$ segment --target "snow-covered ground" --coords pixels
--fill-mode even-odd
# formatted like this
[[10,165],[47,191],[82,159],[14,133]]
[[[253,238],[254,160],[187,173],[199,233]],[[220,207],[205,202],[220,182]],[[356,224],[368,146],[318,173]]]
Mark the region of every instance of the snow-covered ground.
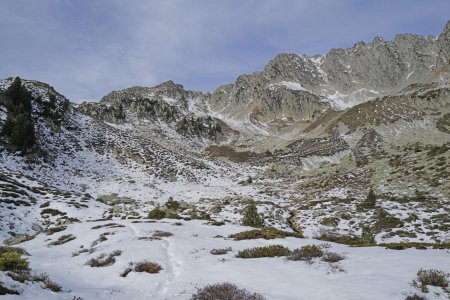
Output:
[[[318,260],[311,263],[288,261],[283,258],[265,258],[245,259],[234,257],[239,250],[252,247],[279,244],[293,249],[309,244],[324,244],[316,240],[292,238],[269,240],[256,240],[234,241],[226,236],[249,228],[233,225],[215,226],[207,225],[202,221],[182,221],[175,225],[175,220],[163,220],[152,223],[137,223],[127,220],[112,222],[125,227],[91,229],[96,225],[103,225],[111,222],[88,222],[70,225],[66,231],[50,236],[42,235],[21,245],[29,254],[32,269],[36,272],[47,272],[51,278],[63,287],[63,292],[55,293],[30,285],[13,282],[6,276],[0,274],[0,281],[15,285],[24,292],[19,296],[6,296],[5,299],[71,299],[75,296],[87,299],[189,299],[196,289],[212,283],[229,282],[263,295],[268,299],[402,299],[408,294],[419,291],[410,285],[419,269],[439,269],[450,273],[448,250],[387,250],[380,247],[356,248],[333,244],[329,250],[345,255],[345,259],[338,263],[329,264]],[[132,262],[136,263],[146,260],[158,263],[164,268],[157,274],[131,272],[125,279],[119,275]],[[109,254],[115,250],[123,251],[112,266],[95,268],[84,264],[91,258],[103,253]],[[106,232],[110,233],[105,241],[93,247],[94,253],[82,253],[77,256],[71,255],[82,248],[89,248],[93,241]],[[76,239],[60,246],[47,246],[50,242],[65,234],[73,234]],[[173,236],[155,240],[138,239],[144,237],[150,237],[156,230],[171,232]],[[231,247],[232,251],[225,255],[219,256],[210,254],[210,249]],[[428,299],[445,299],[445,294],[441,291],[441,298],[431,292],[427,295]]]

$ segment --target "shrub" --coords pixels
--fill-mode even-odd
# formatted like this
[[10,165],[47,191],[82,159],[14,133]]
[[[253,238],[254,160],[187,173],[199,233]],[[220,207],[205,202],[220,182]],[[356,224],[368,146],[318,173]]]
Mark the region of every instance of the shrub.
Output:
[[405,298],[405,300],[427,300],[426,298],[416,294],[412,294],[414,295],[410,295]]
[[305,261],[309,261],[317,257],[322,257],[324,254],[323,250],[318,246],[316,245],[306,245],[302,247],[294,250],[293,250],[289,256],[287,256],[287,260],[300,261],[298,260]]
[[258,247],[250,248],[239,251],[236,257],[241,258],[253,258],[268,257],[272,257],[285,256],[290,254],[290,250],[287,248],[281,245],[269,245],[271,246]]
[[43,286],[43,288],[50,290],[54,292],[58,292],[62,291],[62,287],[58,284],[49,279],[49,275],[46,273],[40,273],[42,274],[35,275],[32,277],[32,281],[35,281],[42,282]]
[[174,235],[170,232],[156,230],[153,234],[152,237],[158,239],[164,237],[170,237]]
[[283,231],[272,227],[267,227],[265,228],[246,231],[245,231],[230,235],[229,238],[233,238],[235,240],[240,240],[257,239],[261,238],[266,239],[273,239],[277,238],[294,237],[301,238],[304,236],[300,233],[290,232]]
[[36,282],[38,282],[42,283],[42,288],[48,289],[54,292],[60,292],[63,288],[58,284],[49,279],[49,275],[46,273],[37,274],[33,274],[28,270],[20,270],[22,271],[8,272],[7,274],[9,277],[15,281],[19,282],[24,283],[27,281]]
[[370,189],[365,200],[364,204],[368,207],[374,207],[376,204],[376,196],[372,188],[370,188]]
[[203,288],[198,290],[196,294],[192,295],[191,300],[244,300],[264,300],[265,298],[261,295],[256,293],[252,293],[244,289],[239,289],[236,285],[229,283],[216,283],[218,284],[208,285]]
[[345,259],[346,258],[342,255],[334,252],[325,252],[325,253],[322,258],[323,261],[331,263],[335,263]]
[[118,228],[125,227],[124,225],[115,223],[106,223],[108,224],[103,224],[94,226],[90,229],[95,229],[106,228],[104,227],[109,228]]
[[67,213],[59,211],[58,209],[48,208],[46,208],[41,211],[41,215],[48,214],[50,214],[52,216],[62,215],[66,215]]
[[242,220],[242,224],[246,226],[257,227],[263,227],[264,225],[264,221],[263,219],[258,213],[256,205],[254,201],[252,201],[246,207],[244,212],[244,216]]
[[230,247],[226,248],[223,248],[213,249],[209,252],[213,255],[222,255],[226,254],[231,251],[232,251],[232,248]]
[[319,223],[326,226],[335,227],[339,225],[339,218],[335,217],[327,217],[323,219],[321,219],[323,220]]
[[122,277],[127,277],[128,274],[133,271],[132,267],[128,267],[119,275]]
[[105,267],[113,265],[116,261],[115,257],[121,255],[123,251],[117,250],[116,250],[108,255],[104,253],[100,254],[97,258],[92,258],[86,262],[86,265],[88,265],[92,267]]
[[27,260],[21,257],[22,255],[21,253],[13,251],[9,252],[1,253],[0,258],[0,270],[5,271],[9,271],[28,270],[29,268],[29,264]]
[[59,237],[56,241],[50,243],[47,245],[52,246],[61,245],[76,239],[76,237],[74,235],[70,234],[66,235],[64,235]]
[[171,210],[177,211],[180,207],[181,206],[179,202],[174,200],[173,197],[169,197],[166,203],[165,204],[166,207]]
[[0,246],[0,256],[5,253],[10,252],[16,252],[21,254],[22,255],[28,255],[26,251],[24,249],[17,247],[4,246]]
[[155,273],[159,273],[162,269],[161,265],[160,265],[157,263],[146,261],[142,261],[144,262],[140,262],[135,265],[134,270],[136,272],[145,272],[153,274]]
[[67,226],[56,226],[58,227],[54,227],[48,228],[46,231],[45,229],[45,233],[48,235],[51,235],[55,233],[63,231],[67,229]]
[[363,227],[362,229],[362,233],[360,239],[362,245],[375,245],[376,243],[375,237],[370,227]]
[[388,213],[384,210],[383,209],[379,209],[376,214],[375,217],[376,217],[376,221],[373,225],[373,230],[376,232],[380,232],[384,230],[387,230],[399,227],[403,225],[403,222],[398,218]]
[[431,269],[427,270],[421,269],[417,272],[417,279],[413,282],[413,286],[419,287],[424,292],[428,292],[428,285],[431,286],[440,287],[444,289],[446,291],[449,285],[449,282],[447,278],[449,277],[449,274],[443,272],[443,271]]
[[0,296],[3,295],[9,295],[7,294],[14,295],[19,295],[19,292],[15,290],[11,289],[8,288],[4,286],[0,283]]
[[148,213],[148,218],[151,219],[162,219],[166,217],[166,212],[163,210],[158,206],[157,206]]

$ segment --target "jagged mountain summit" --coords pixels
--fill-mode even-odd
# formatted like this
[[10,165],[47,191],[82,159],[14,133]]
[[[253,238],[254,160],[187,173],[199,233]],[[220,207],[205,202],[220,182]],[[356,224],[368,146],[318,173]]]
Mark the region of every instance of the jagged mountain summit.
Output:
[[[391,42],[378,37],[368,44],[360,42],[348,49],[334,49],[325,55],[311,57],[289,53],[277,55],[261,72],[239,76],[233,84],[223,85],[211,93],[188,91],[181,85],[168,81],[154,87],[133,87],[109,93],[98,102],[74,104],[46,83],[16,78],[0,79],[0,240],[9,247],[0,247],[0,293],[18,294],[24,299],[103,299],[117,298],[156,299],[189,299],[196,286],[231,281],[261,293],[269,299],[295,299],[301,293],[315,299],[338,298],[396,299],[425,291],[410,283],[420,268],[443,268],[449,246],[450,174],[450,21],[438,37],[401,34]],[[23,255],[28,255],[30,269],[12,270],[3,262],[13,258],[24,268]],[[325,282],[319,286],[325,292],[317,296],[317,284],[311,280],[332,273],[336,284]],[[256,275],[277,271],[286,275],[283,281]],[[433,297],[448,297],[448,290],[433,287]],[[412,249],[394,252],[377,246],[391,249],[428,248],[419,254]],[[311,262],[306,267],[299,271],[298,260]],[[242,225],[271,227],[257,231]],[[304,257],[306,251],[315,251],[313,256]],[[377,291],[367,296],[369,287]]]

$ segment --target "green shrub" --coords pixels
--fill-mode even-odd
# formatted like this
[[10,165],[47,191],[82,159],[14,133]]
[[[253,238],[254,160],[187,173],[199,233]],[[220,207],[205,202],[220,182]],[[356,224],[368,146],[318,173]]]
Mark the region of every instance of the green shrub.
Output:
[[365,200],[365,202],[364,204],[368,207],[373,207],[377,204],[376,203],[377,198],[372,188],[370,188],[370,189]]
[[246,231],[245,231],[230,235],[229,238],[233,238],[235,240],[241,240],[258,239],[262,238],[263,239],[272,239],[279,238],[292,237],[303,238],[303,235],[299,233],[283,231],[272,227],[267,227],[265,228]]
[[179,202],[174,200],[173,197],[169,197],[168,201],[165,204],[166,207],[171,210],[177,211],[180,207],[181,206]]
[[413,281],[413,286],[419,287],[424,292],[428,292],[428,287],[426,286],[431,286],[440,287],[447,291],[449,284],[448,278],[449,274],[443,272],[443,271],[431,269],[427,270],[421,269],[417,273],[417,279]]
[[323,250],[318,246],[316,245],[306,245],[302,247],[294,250],[287,257],[288,260],[299,261],[299,260],[304,261],[309,261],[317,257],[322,257],[324,254]]
[[236,257],[241,258],[253,258],[268,257],[272,257],[285,256],[290,254],[290,250],[287,248],[281,245],[269,245],[271,246],[257,247],[246,249],[239,251]]
[[0,257],[0,270],[5,271],[11,271],[28,270],[29,268],[29,264],[27,260],[21,257],[22,255],[21,253],[14,251],[10,251],[12,252],[6,252],[1,254]]
[[242,224],[246,226],[257,227],[263,227],[264,225],[264,221],[263,219],[258,213],[256,205],[254,201],[251,201],[247,206],[244,211],[244,216],[242,220]]
[[370,227],[363,227],[362,229],[362,233],[360,239],[361,244],[366,246],[369,245],[375,245],[376,243],[375,237]]
[[261,295],[256,293],[252,293],[244,289],[239,289],[236,285],[229,283],[216,283],[218,284],[208,285],[200,289],[192,296],[190,300],[264,300],[265,298]]
[[166,212],[163,210],[158,206],[155,207],[155,208],[151,210],[148,214],[148,218],[151,219],[162,219],[166,217]]

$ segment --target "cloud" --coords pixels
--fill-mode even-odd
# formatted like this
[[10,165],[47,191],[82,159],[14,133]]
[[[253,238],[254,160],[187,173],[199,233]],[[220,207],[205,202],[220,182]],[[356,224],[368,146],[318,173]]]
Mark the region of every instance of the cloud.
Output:
[[240,74],[261,70],[267,62],[279,52],[293,52],[310,54],[325,53],[332,47],[348,47],[360,40],[371,41],[376,34],[392,39],[395,33],[410,32],[422,34],[439,34],[448,18],[446,12],[450,11],[450,2],[443,0],[435,0],[432,5],[416,0],[390,1],[386,0],[374,2],[351,0],[335,1],[275,0],[167,0],[163,1],[149,0],[81,0],[77,1],[63,0],[16,0],[0,2],[0,38],[2,42],[0,57],[0,77],[19,76],[48,82],[72,100],[97,100],[110,91],[134,85],[151,86],[170,79],[183,84],[190,89],[210,91],[223,84],[233,81]]

